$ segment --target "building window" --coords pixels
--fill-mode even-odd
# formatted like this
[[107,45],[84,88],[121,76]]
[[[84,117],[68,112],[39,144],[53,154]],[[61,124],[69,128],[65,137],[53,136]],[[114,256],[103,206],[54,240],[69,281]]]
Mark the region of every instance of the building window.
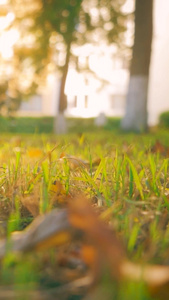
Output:
[[74,107],[77,107],[77,95],[75,95],[74,98]]
[[86,108],[88,108],[88,95],[85,95],[85,99],[84,106]]

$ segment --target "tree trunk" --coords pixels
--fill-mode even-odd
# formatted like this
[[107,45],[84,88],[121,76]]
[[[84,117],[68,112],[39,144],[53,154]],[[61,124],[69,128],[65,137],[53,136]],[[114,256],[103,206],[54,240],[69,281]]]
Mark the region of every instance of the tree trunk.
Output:
[[147,110],[147,97],[148,91],[149,71],[151,52],[152,35],[153,27],[153,0],[136,0],[135,17],[135,36],[133,48],[133,55],[131,63],[130,72],[130,77],[128,90],[126,102],[126,112],[121,124],[121,128],[126,131],[130,130],[140,132],[147,130],[147,121],[148,117]]
[[58,109],[55,120],[54,121],[54,132],[58,134],[63,134],[67,132],[67,127],[66,120],[64,114],[65,109],[67,108],[67,97],[65,93],[65,87],[68,70],[69,64],[70,55],[71,41],[67,46],[67,48],[65,64],[62,71],[62,75],[60,88],[59,99],[59,104]]

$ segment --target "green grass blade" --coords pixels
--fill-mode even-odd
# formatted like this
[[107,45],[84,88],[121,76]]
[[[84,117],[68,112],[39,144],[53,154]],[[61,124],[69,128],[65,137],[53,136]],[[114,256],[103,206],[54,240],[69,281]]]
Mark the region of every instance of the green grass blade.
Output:
[[142,185],[140,181],[140,179],[136,169],[131,161],[128,157],[126,157],[126,161],[128,162],[132,172],[133,180],[136,186],[140,193],[141,199],[144,200],[144,195]]

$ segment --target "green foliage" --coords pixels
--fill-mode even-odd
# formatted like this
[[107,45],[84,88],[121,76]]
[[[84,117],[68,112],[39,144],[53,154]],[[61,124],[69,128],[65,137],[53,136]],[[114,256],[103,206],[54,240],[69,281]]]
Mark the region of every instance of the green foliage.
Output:
[[22,94],[18,85],[17,79],[16,78],[15,83],[13,86],[12,92],[9,87],[10,85],[10,79],[8,80],[7,78],[3,78],[0,82],[0,115],[9,116],[13,114],[20,106],[21,100],[21,96]]
[[161,113],[159,117],[159,125],[163,127],[169,128],[169,111],[167,111],[162,113]]

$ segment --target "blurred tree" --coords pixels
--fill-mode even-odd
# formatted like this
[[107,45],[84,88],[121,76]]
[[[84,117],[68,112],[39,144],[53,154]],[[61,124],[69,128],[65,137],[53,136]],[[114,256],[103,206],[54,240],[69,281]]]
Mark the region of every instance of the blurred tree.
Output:
[[25,77],[26,70],[23,65],[19,63],[18,59],[13,57],[13,52],[12,47],[18,38],[19,34],[17,30],[11,25],[14,19],[14,15],[12,12],[10,7],[6,4],[0,4],[0,19],[1,23],[0,30],[0,46],[1,44],[0,51],[0,115],[10,115],[18,109],[20,105],[22,97],[26,97],[32,93],[33,95],[36,90],[36,85],[31,83],[26,85],[22,85],[22,78]]
[[132,130],[140,132],[147,130],[147,97],[148,89],[149,73],[149,69],[151,54],[152,33],[153,25],[153,0],[136,0],[135,13],[135,36],[133,48],[133,53],[130,70],[130,78],[127,96],[126,109],[125,115],[122,121],[121,126],[123,130]]
[[[10,116],[17,111],[20,105],[21,101],[20,92],[15,89],[14,88],[13,93],[8,86],[8,82],[1,82],[0,87],[0,115],[3,116]],[[9,94],[8,92],[9,90]],[[9,84],[10,86],[10,83]]]
[[75,61],[75,54],[74,49],[78,46],[84,45],[86,43],[94,43],[98,45],[101,41],[106,41],[109,43],[121,44],[126,27],[126,16],[122,13],[121,8],[124,4],[126,0],[117,1],[101,0],[25,0],[10,0],[11,4],[13,8],[16,18],[15,22],[18,26],[20,31],[21,39],[15,48],[15,55],[21,63],[25,60],[28,62],[34,71],[35,77],[34,82],[39,86],[50,72],[55,72],[59,70],[61,77],[59,103],[55,127],[55,132],[61,133],[66,130],[66,125],[64,119],[64,112],[67,105],[67,101],[65,93],[65,85],[70,62],[74,62],[79,69],[78,56]]

